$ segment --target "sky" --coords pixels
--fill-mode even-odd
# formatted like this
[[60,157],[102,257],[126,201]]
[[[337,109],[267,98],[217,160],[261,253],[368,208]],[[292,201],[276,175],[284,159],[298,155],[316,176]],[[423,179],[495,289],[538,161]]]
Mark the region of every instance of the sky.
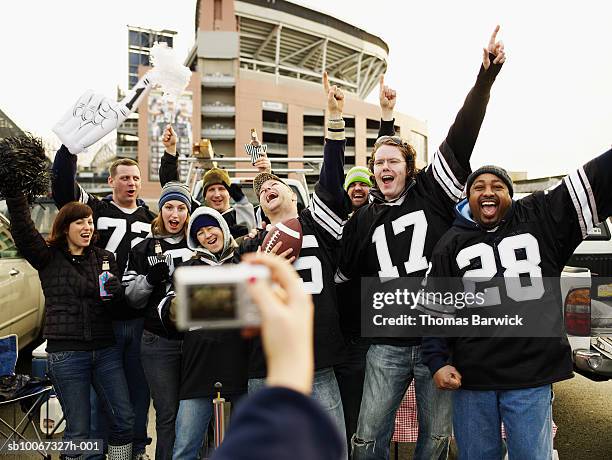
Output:
[[[485,164],[496,164],[514,171],[527,171],[530,177],[564,174],[612,146],[612,36],[608,33],[612,4],[607,0],[564,1],[540,0],[504,2],[473,0],[462,1],[336,0],[294,0],[299,4],[327,13],[381,37],[390,47],[386,83],[398,92],[397,110],[427,121],[429,132],[429,148],[432,152],[442,140],[475,79],[482,57],[482,50],[496,24],[502,25],[498,38],[504,41],[508,59],[493,88],[487,114],[472,159],[472,168]],[[52,138],[51,127],[81,94],[90,88],[114,98],[117,86],[127,87],[127,25],[174,30],[178,32],[175,43],[178,53],[185,58],[194,41],[195,0],[107,0],[103,2],[90,0],[23,0],[5,5],[3,13],[3,43],[0,47],[1,77],[0,108],[21,127],[45,138]],[[367,100],[377,102],[377,93],[372,93]]]

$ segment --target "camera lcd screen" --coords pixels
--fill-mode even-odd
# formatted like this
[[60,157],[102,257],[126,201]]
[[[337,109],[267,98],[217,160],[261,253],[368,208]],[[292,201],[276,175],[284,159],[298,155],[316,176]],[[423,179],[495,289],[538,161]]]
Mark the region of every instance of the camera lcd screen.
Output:
[[217,284],[213,285],[195,286],[189,288],[190,316],[192,320],[231,320],[236,318],[236,296],[235,285],[231,284]]

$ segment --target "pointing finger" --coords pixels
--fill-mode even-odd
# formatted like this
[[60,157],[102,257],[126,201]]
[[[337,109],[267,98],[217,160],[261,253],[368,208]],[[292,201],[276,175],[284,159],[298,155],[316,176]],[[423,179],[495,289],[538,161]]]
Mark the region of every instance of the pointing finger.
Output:
[[499,31],[501,26],[497,25],[494,30],[490,38],[489,42],[489,46],[494,46],[495,44],[497,34]]
[[329,79],[327,71],[326,70],[323,74],[323,80],[324,90],[328,93],[329,93],[330,87]]

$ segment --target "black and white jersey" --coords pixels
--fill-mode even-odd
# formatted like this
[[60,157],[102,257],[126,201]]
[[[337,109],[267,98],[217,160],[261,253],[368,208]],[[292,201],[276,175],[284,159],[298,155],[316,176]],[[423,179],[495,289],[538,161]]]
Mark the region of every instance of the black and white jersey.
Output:
[[[464,186],[470,171],[469,161],[485,114],[491,86],[501,66],[491,66],[488,71],[481,67],[475,86],[470,91],[445,140],[436,151],[430,164],[423,170],[417,173],[399,198],[388,203],[377,189],[370,189],[371,202],[357,210],[345,226],[336,282],[340,283],[363,277],[395,278],[400,277],[423,277],[428,269],[430,257],[437,242],[451,225],[454,218],[454,207],[463,197]],[[386,343],[396,345],[412,345],[418,343],[420,339],[377,338],[374,343]],[[356,305],[356,315],[360,314],[360,305]]]
[[115,255],[119,269],[123,271],[126,265],[129,251],[150,233],[150,222],[157,216],[146,205],[143,201],[138,200],[139,206],[133,209],[121,208],[113,202],[110,196],[100,199],[88,193],[75,181],[76,165],[76,155],[71,154],[63,145],[57,152],[53,167],[54,176],[53,185],[53,196],[58,208],[71,201],[79,201],[92,207],[95,227],[98,234],[96,245],[110,251]]
[[[300,257],[292,264],[303,281],[304,289],[312,295],[315,309],[314,316],[314,339],[315,369],[321,369],[341,362],[344,343],[339,323],[334,275],[337,267],[337,258],[344,224],[350,210],[350,203],[342,188],[343,175],[342,166],[345,141],[326,140],[325,149],[325,167],[315,188],[310,205],[299,213],[298,218],[302,227],[303,239]],[[250,363],[250,377],[265,377],[265,361],[260,344],[256,344]],[[266,231],[258,233],[257,238],[243,241],[239,249],[240,253],[256,251],[265,238]]]
[[174,273],[175,268],[192,258],[194,253],[187,246],[187,241],[182,234],[177,236],[161,238],[149,236],[134,247],[130,252],[127,266],[122,279],[122,283],[125,287],[125,294],[131,307],[144,313],[145,321],[144,328],[148,331],[158,335],[170,338],[177,338],[181,336],[175,329],[169,330],[161,323],[158,311],[159,304],[171,288],[171,282],[156,286],[147,283],[146,276],[150,268],[158,262],[155,246],[159,243],[162,253],[169,268],[170,275]]
[[119,208],[110,198],[100,199],[86,192],[79,185],[80,195],[79,200],[89,205],[94,210],[94,223],[99,236],[98,245],[115,254],[120,270],[125,268],[129,251],[146,238],[150,231],[150,222],[155,218],[155,214],[150,211],[144,203],[136,208],[132,209]]
[[[138,200],[139,207],[131,209],[121,208],[113,202],[110,196],[102,199],[88,193],[75,181],[77,157],[68,151],[63,144],[56,154],[53,166],[53,196],[58,209],[68,202],[79,201],[88,205],[92,208],[95,228],[98,235],[96,246],[106,249],[114,254],[120,271],[125,271],[129,251],[146,237],[150,231],[150,223],[156,216],[146,205],[143,201]],[[140,314],[131,310],[127,308],[116,308],[113,313],[115,319],[128,319],[136,317]]]
[[[543,303],[553,299],[560,312],[562,299],[547,298],[556,296],[543,285],[547,278],[559,278],[564,266],[577,246],[598,223],[612,214],[612,180],[612,151],[609,151],[570,174],[554,188],[514,201],[501,223],[493,230],[483,229],[471,219],[467,200],[457,206],[457,217],[452,227],[439,242],[434,251],[429,277],[435,284],[436,278],[470,278],[482,283],[495,277],[505,281],[496,284],[494,296],[496,308],[511,309],[516,303],[528,301],[542,308]],[[430,341],[445,342],[445,339],[426,339],[423,346],[429,362],[435,361],[437,353],[441,365],[449,359],[462,375],[462,388],[477,390],[506,389],[540,386],[572,377],[571,349],[566,338],[562,337],[517,338],[485,338],[461,337],[449,340],[450,350],[441,350],[439,344],[432,346]],[[508,286],[515,279],[521,279],[520,283]]]

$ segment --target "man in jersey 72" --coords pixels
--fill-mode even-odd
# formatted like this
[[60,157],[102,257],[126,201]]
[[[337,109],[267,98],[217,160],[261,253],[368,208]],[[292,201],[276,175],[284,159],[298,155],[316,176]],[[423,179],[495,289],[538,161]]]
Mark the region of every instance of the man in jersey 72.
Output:
[[[324,409],[334,420],[341,432],[345,433],[343,410],[333,366],[341,361],[344,344],[339,324],[334,280],[339,246],[344,222],[350,211],[350,202],[343,189],[344,173],[343,168],[345,144],[344,121],[341,116],[345,97],[339,88],[330,85],[325,73],[324,86],[326,91],[328,116],[326,140],[324,147],[324,160],[311,202],[308,208],[298,212],[296,196],[288,185],[280,178],[270,173],[259,173],[254,180],[254,188],[262,208],[272,225],[293,218],[298,218],[302,226],[303,242],[299,258],[292,264],[302,279],[305,290],[312,294],[315,307],[314,322],[314,337],[315,373],[312,396],[321,403]],[[249,393],[264,386],[266,372],[263,351],[260,344],[256,340],[249,366]],[[267,230],[258,232],[253,238],[242,241],[239,253],[256,251],[265,238]]]
[[[612,215],[612,185],[612,150],[594,159],[566,177],[556,187],[513,201],[513,183],[503,168],[485,165],[470,175],[466,187],[468,198],[457,205],[454,225],[438,243],[432,256],[432,266],[429,277],[435,281],[437,277],[465,279],[478,276],[480,281],[499,280],[495,305],[501,315],[512,308],[512,299],[530,302],[529,309],[538,308],[542,313],[540,321],[545,321],[544,308],[549,292],[542,281],[555,277],[557,282],[564,266],[575,249],[595,225]],[[438,388],[453,390],[453,423],[460,456],[479,458],[501,458],[502,446],[499,423],[503,421],[506,431],[509,458],[552,459],[552,383],[573,377],[571,349],[565,335],[541,337],[466,337],[450,338],[424,338],[423,343],[423,359],[430,369]],[[549,327],[542,323],[537,329]],[[556,311],[561,315],[557,302]]]
[[[112,194],[100,199],[88,193],[76,182],[77,156],[70,153],[63,144],[56,154],[53,166],[53,178],[52,189],[54,200],[58,208],[71,201],[79,201],[87,204],[92,208],[94,221],[99,237],[95,244],[114,253],[121,273],[125,270],[130,249],[145,238],[150,230],[150,223],[156,215],[138,197],[141,186],[139,164],[130,159],[118,159],[110,165],[108,182],[112,190]],[[135,456],[144,455],[145,446],[150,442],[147,435],[147,420],[149,405],[149,391],[140,359],[140,344],[144,321],[142,312],[130,308],[125,300],[113,310],[113,324],[117,347],[123,357],[124,369],[130,393],[131,402],[135,413],[134,437],[134,448]],[[95,401],[92,401],[92,423],[95,431],[104,430],[98,427],[103,424],[101,411]]]
[[[446,137],[428,166],[420,172],[416,167],[416,153],[413,147],[399,137],[382,136],[376,141],[369,164],[377,186],[370,191],[371,202],[357,210],[345,227],[336,282],[364,277],[396,278],[401,277],[423,277],[428,267],[429,258],[437,241],[452,224],[454,207],[462,196],[464,183],[470,172],[469,162],[486,110],[492,85],[505,60],[503,44],[497,41],[497,25],[483,54],[482,64],[476,80]],[[353,459],[387,459],[397,409],[411,381],[415,379],[419,433],[415,454],[416,459],[447,458],[451,433],[450,400],[448,394],[436,389],[428,369],[420,360],[420,338],[373,338],[366,357],[366,372],[357,430],[353,438]],[[382,130],[387,126],[393,134],[393,122],[383,115]]]

